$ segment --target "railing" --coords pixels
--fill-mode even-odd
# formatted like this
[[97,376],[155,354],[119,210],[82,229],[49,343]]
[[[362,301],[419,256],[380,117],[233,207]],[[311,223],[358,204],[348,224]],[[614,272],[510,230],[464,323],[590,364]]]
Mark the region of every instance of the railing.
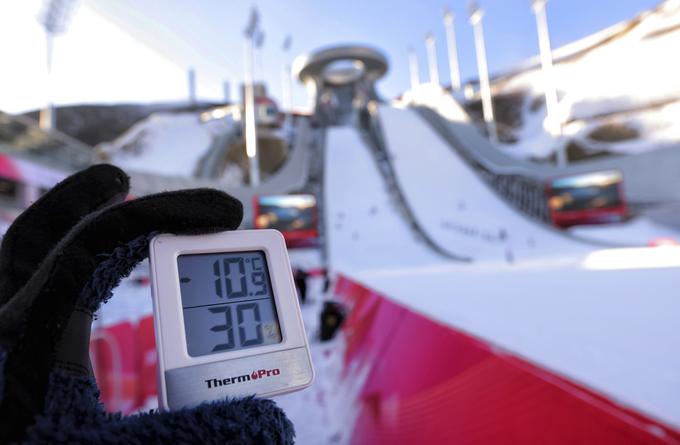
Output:
[[453,132],[446,121],[433,110],[423,107],[413,107],[414,111],[422,117],[447,143],[455,152],[471,166],[490,187],[506,201],[520,211],[538,221],[546,223],[551,222],[544,189],[546,180],[531,170],[518,165],[502,165],[472,154],[463,143]]
[[392,166],[389,153],[387,148],[375,103],[370,103],[368,108],[360,111],[358,117],[358,127],[362,137],[370,148],[379,169],[389,192],[406,221],[410,224],[414,234],[436,253],[451,260],[469,262],[471,258],[451,252],[439,245],[427,232],[421,225],[408,203]]
[[84,168],[96,162],[95,155],[91,147],[65,134],[55,130],[47,132],[39,128],[37,123],[29,117],[0,113],[0,150],[19,156],[24,156],[41,163],[52,165],[57,162],[63,167],[70,170],[76,170]]

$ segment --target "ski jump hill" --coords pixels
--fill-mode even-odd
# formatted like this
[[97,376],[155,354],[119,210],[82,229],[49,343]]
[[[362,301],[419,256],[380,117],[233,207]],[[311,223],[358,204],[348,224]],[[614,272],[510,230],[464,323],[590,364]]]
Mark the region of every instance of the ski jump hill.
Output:
[[[344,329],[345,357],[344,389],[356,399],[355,412],[343,414],[351,420],[351,443],[680,443],[680,357],[672,352],[680,339],[677,326],[680,249],[635,247],[625,243],[595,242],[553,229],[509,203],[414,109],[399,109],[368,100],[367,112],[353,118],[330,117],[325,136],[323,193],[327,265],[336,278],[335,293],[349,305],[349,316]],[[300,80],[316,83],[317,91],[335,88],[322,71],[301,73]],[[352,59],[354,49],[346,46],[343,58]]]
[[[311,131],[309,121],[302,119],[297,120],[287,142],[291,149],[284,163],[256,187],[244,186],[229,177],[220,177],[216,172],[215,163],[222,163],[232,143],[237,139],[236,133],[237,124],[230,120],[207,125],[212,128],[212,135],[208,135],[198,122],[197,116],[184,113],[178,117],[170,115],[152,115],[150,119],[134,127],[116,143],[120,146],[132,145],[146,139],[147,145],[141,154],[114,156],[110,162],[124,169],[131,179],[131,195],[143,196],[164,191],[204,187],[222,189],[242,201],[244,208],[244,226],[251,224],[253,197],[259,195],[292,193],[304,190],[308,185],[316,155],[319,151],[319,132]],[[0,112],[0,174],[20,184],[19,199],[15,202],[0,202],[7,207],[14,207],[15,213],[24,209],[43,192],[71,173],[103,161],[96,154],[95,149],[79,142],[58,131],[44,132],[37,127],[37,123],[26,117],[10,115]],[[205,139],[204,154],[196,144],[195,139]]]

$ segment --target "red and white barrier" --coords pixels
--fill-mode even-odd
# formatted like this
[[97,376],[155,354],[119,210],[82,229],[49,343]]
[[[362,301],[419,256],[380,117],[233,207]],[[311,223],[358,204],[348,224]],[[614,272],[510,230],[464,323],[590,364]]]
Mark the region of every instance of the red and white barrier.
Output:
[[351,443],[356,445],[381,443],[400,444],[426,443],[431,444],[528,444],[532,443],[569,444],[680,444],[680,432],[663,424],[497,347],[416,313],[348,278],[340,276],[336,284],[336,292],[351,308],[344,328],[347,344],[345,358],[346,380],[353,378],[352,370],[370,368],[369,374],[360,393]]

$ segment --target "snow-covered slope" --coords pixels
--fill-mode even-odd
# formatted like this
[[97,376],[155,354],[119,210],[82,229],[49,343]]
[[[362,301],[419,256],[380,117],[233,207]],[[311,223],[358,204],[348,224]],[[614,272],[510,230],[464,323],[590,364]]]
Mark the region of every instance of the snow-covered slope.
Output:
[[330,127],[326,138],[324,203],[327,232],[326,244],[328,267],[332,270],[357,271],[378,266],[389,268],[403,264],[403,256],[407,255],[411,264],[426,265],[438,263],[442,258],[428,249],[426,245],[418,240],[411,228],[400,214],[370,153],[355,129]]
[[[545,130],[544,82],[537,56],[518,64],[518,68],[506,73],[495,73],[492,80],[495,110],[504,147],[510,153],[527,158],[546,159],[561,144],[570,144],[579,157],[606,152],[632,154],[680,144],[680,80],[674,55],[680,45],[680,0],[666,0],[655,9],[554,50],[554,76],[560,102],[559,114],[564,126],[564,137],[558,142]],[[404,98],[407,102],[427,104],[449,119],[461,121],[459,107],[439,98],[443,93],[442,89],[420,88]],[[475,120],[481,125],[481,110],[478,96],[465,104]]]
[[[592,149],[626,153],[636,153],[680,142],[680,80],[674,55],[680,45],[680,1],[668,0],[654,10],[644,13],[627,23],[620,24],[556,52],[555,79],[560,98],[560,112],[567,136]],[[527,95],[522,112],[523,125],[516,134],[519,140],[514,151],[526,156],[545,157],[552,144],[546,144],[546,133],[542,124],[545,117],[545,107],[539,105],[543,92],[543,77],[539,66],[502,78],[493,83],[496,95],[525,91]]]
[[495,194],[481,179],[464,160],[454,154],[450,147],[412,110],[404,110],[383,106],[380,110],[381,121],[396,174],[405,196],[421,224],[437,243],[460,256],[476,260],[487,259],[513,261],[523,258],[554,255],[564,256],[582,252],[592,247],[549,229],[522,215]]
[[230,130],[235,123],[230,119],[211,120],[201,123],[198,113],[171,113],[159,112],[137,123],[113,142],[99,145],[98,148],[115,164],[125,169],[171,176],[193,177],[199,160],[208,150],[214,137]]

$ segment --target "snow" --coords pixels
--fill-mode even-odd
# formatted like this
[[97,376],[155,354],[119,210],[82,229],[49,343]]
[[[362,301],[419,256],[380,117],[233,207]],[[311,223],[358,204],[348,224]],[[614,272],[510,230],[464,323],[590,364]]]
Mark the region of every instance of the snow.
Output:
[[289,258],[293,269],[314,270],[324,268],[324,263],[320,249],[311,247],[301,248],[289,249]]
[[326,138],[324,199],[326,224],[326,244],[328,267],[331,271],[340,270],[361,270],[372,267],[395,267],[403,264],[404,256],[408,256],[410,264],[434,264],[440,261],[440,257],[432,252],[418,240],[400,214],[379,172],[377,165],[355,129],[333,127],[328,129]]
[[[640,153],[680,143],[680,80],[673,55],[680,44],[680,0],[667,0],[657,8],[627,22],[623,22],[560,48],[554,49],[554,79],[560,98],[558,114],[565,126],[563,140],[557,140],[545,129],[546,108],[531,110],[532,101],[542,101],[544,96],[544,79],[537,57],[529,59],[510,72],[497,74],[492,81],[492,94],[528,93],[520,110],[522,125],[513,131],[518,143],[500,145],[509,153],[523,158],[546,158],[569,139],[576,139],[591,150],[606,150],[617,153],[630,154]],[[446,91],[432,85],[423,85],[403,95],[402,104],[427,105],[452,121],[465,122],[467,117],[460,117],[460,107]],[[638,130],[638,138],[617,142],[596,142],[587,137],[592,131],[604,124],[619,125]]]
[[[485,263],[467,266],[452,265],[435,268],[418,268],[364,273],[354,276],[361,282],[416,312],[481,338],[566,377],[577,381],[626,405],[650,414],[670,424],[679,425],[680,407],[676,395],[680,393],[680,357],[673,351],[680,340],[680,332],[677,328],[677,315],[680,307],[674,292],[680,285],[679,267],[660,269],[591,270],[578,263],[536,261],[513,266],[495,263]],[[676,251],[672,254],[680,260],[680,253]]]
[[459,102],[455,100],[453,96],[449,94],[442,88],[438,85],[431,83],[417,85],[414,89],[405,92],[400,99],[396,100],[393,105],[398,108],[404,108],[409,105],[422,106],[426,106],[436,111],[446,119],[456,122],[470,122],[470,118]]
[[385,106],[380,108],[381,122],[396,175],[407,200],[421,225],[440,246],[462,257],[514,261],[529,257],[555,255],[562,256],[584,252],[592,246],[570,239],[525,217],[496,195],[466,163],[413,111],[408,109],[401,110]]
[[672,239],[680,242],[680,233],[676,230],[669,227],[657,224],[645,218],[637,218],[632,220],[620,223],[615,223],[603,225],[581,226],[576,226],[569,229],[569,232],[577,236],[582,239],[587,239],[596,242],[608,242],[614,244],[624,244],[644,246],[655,240],[663,238]]
[[310,347],[317,378],[311,387],[303,391],[276,397],[275,401],[284,411],[295,427],[296,433],[296,443],[302,445],[329,444],[333,443],[340,444],[348,443],[351,423],[347,421],[347,414],[353,411],[351,407],[355,401],[346,397],[346,390],[337,384],[341,379],[343,349],[341,336],[339,338],[327,343],[321,343],[314,339]]
[[199,160],[208,150],[214,137],[229,130],[235,123],[229,118],[201,122],[198,113],[173,113],[159,112],[153,114],[148,118],[136,124],[129,130],[113,142],[100,145],[101,150],[111,156],[111,162],[124,169],[172,176],[193,177]]
[[302,445],[309,444],[344,444],[349,442],[351,430],[353,408],[359,390],[350,391],[343,385],[337,384],[342,381],[344,346],[344,337],[341,333],[329,342],[321,342],[318,338],[320,312],[326,299],[323,293],[323,280],[319,277],[311,277],[308,282],[308,302],[301,307],[306,331],[309,338],[311,353],[316,375],[314,383],[308,389],[273,398],[296,427],[296,442]]
[[[592,36],[572,45],[581,47],[582,52],[576,57],[559,59],[560,49],[556,50],[555,83],[562,98],[560,102],[560,115],[564,122],[584,122],[580,129],[570,131],[572,137],[586,138],[592,129],[603,123],[615,123],[638,129],[641,136],[632,142],[606,144],[607,150],[624,153],[638,153],[680,142],[680,127],[676,124],[680,116],[680,78],[676,73],[673,55],[680,43],[680,2],[674,0],[665,2],[656,10],[641,15],[638,25],[633,21],[615,26],[607,31],[612,39],[595,45]],[[551,139],[544,129],[545,107],[534,113],[525,108],[522,113],[525,124],[519,134],[519,142],[513,146],[515,153],[524,156],[545,156],[546,152],[536,148],[551,146],[545,143]],[[543,95],[543,73],[536,67],[499,81],[494,87],[496,93],[529,91],[528,102]],[[600,40],[605,36],[594,36]]]

